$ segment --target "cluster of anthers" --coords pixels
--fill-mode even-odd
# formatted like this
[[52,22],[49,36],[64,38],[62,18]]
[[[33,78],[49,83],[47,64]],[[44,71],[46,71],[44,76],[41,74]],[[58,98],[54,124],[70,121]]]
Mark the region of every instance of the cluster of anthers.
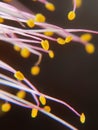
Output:
[[[43,53],[47,53],[48,54],[50,58],[54,58],[54,54],[53,50],[50,49],[50,43],[48,42],[52,41],[57,43],[61,45],[64,45],[69,43],[72,41],[78,42],[84,45],[86,51],[90,54],[92,54],[95,50],[94,46],[93,44],[89,42],[92,38],[92,33],[97,34],[98,34],[98,32],[96,31],[89,30],[83,29],[65,29],[55,25],[47,23],[46,21],[46,17],[42,14],[41,13],[35,14],[31,14],[23,11],[9,4],[13,0],[3,0],[3,2],[0,2],[0,40],[5,41],[4,45],[5,44],[8,43],[12,45],[15,51],[19,52],[20,54],[23,58],[27,58],[29,57],[31,53],[37,55],[38,55],[38,60],[32,68],[31,66],[31,74],[35,75],[39,74],[40,70],[39,66],[42,59],[42,55]],[[2,61],[0,61],[0,68],[10,72],[14,74],[14,78],[5,75],[0,73],[0,84],[19,90],[19,92],[15,95],[12,94],[1,89],[0,90],[0,99],[4,100],[7,102],[3,104],[2,105],[2,111],[6,112],[10,110],[11,106],[9,102],[28,108],[32,109],[31,115],[33,118],[37,116],[38,111],[39,111],[45,114],[64,125],[70,128],[74,130],[78,129],[76,128],[70,124],[51,113],[50,114],[51,109],[50,106],[46,106],[46,99],[51,100],[64,105],[70,109],[72,111],[78,116],[80,117],[80,120],[83,124],[85,121],[85,117],[84,113],[80,114],[73,108],[69,105],[63,101],[60,100],[53,97],[51,97],[40,92],[28,81],[20,71],[17,71],[6,63]],[[73,9],[68,14],[68,19],[70,20],[74,20],[76,16],[76,9],[81,6],[82,0],[73,0]],[[37,1],[42,3],[44,4],[46,9],[53,11],[55,10],[55,6],[51,3],[46,0],[34,0],[32,1]],[[12,25],[6,25],[5,22],[6,20],[10,21],[14,21],[20,24],[22,26],[20,27],[15,27]],[[28,101],[24,99],[26,94],[27,93],[31,94],[35,101],[35,104]],[[80,36],[80,37],[72,33],[76,33],[77,32],[84,32],[84,34]],[[45,107],[41,107],[40,104],[44,106]]]
[[[90,30],[80,29],[66,29],[59,27],[58,26],[46,23],[46,17],[42,14],[41,13],[35,14],[32,13],[32,14],[22,11],[13,6],[3,2],[0,2],[0,38],[1,40],[9,43],[10,44],[12,44],[15,51],[18,51],[23,58],[28,58],[30,55],[32,53],[39,56],[38,60],[32,68],[31,66],[31,74],[35,75],[39,74],[40,70],[40,68],[39,66],[42,59],[42,53],[46,53],[48,54],[50,58],[54,58],[54,54],[53,50],[51,50],[49,46],[50,44],[49,42],[51,41],[56,42],[61,45],[64,45],[69,43],[72,41],[78,42],[84,45],[87,52],[91,54],[93,53],[95,49],[93,44],[88,42],[92,39],[92,37],[91,33],[98,34],[98,32]],[[73,0],[73,10],[68,13],[68,18],[69,20],[73,20],[76,16],[75,12],[76,8],[80,6],[81,4],[80,0]],[[7,25],[5,25],[5,20],[9,20],[18,22],[21,26],[21,28]],[[45,0],[37,0],[40,2],[44,3],[46,8],[53,11],[55,8],[53,4],[48,2]],[[72,34],[76,32],[85,32],[84,34],[80,36],[80,37],[74,34]],[[3,0],[7,2],[12,1],[10,0]],[[56,34],[55,36],[53,35]]]
[[[18,71],[17,71],[13,68],[7,64],[2,61],[0,61],[0,68],[1,68],[13,74],[13,78],[10,78],[9,76],[0,73],[0,83],[1,85],[16,89],[18,92],[14,95],[10,93],[5,91],[5,90],[0,89],[0,99],[7,101],[3,104],[2,103],[1,110],[4,112],[8,112],[11,108],[11,104],[9,103],[13,103],[23,107],[31,109],[31,117],[34,118],[37,116],[38,111],[39,111],[48,116],[52,118],[58,122],[69,128],[73,130],[77,130],[77,128],[76,128],[67,122],[51,113],[51,107],[47,105],[47,102],[45,101],[50,100],[59,103],[63,105],[73,112],[74,113],[80,118],[80,122],[83,123],[85,122],[85,117],[84,113],[80,114],[73,108],[70,105],[63,101],[59,99],[49,96],[38,91],[35,87],[35,86],[30,83],[27,78],[26,79],[22,72]],[[29,101],[25,100],[26,94],[26,93],[31,94],[33,98],[35,102],[36,103],[33,103]]]

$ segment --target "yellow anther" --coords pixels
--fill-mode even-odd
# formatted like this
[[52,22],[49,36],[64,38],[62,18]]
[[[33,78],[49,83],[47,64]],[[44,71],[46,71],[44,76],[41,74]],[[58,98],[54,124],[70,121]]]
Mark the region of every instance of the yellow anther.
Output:
[[82,0],[76,0],[76,7],[79,8],[82,4]]
[[14,45],[13,47],[15,51],[20,51],[21,49],[18,45]]
[[0,23],[3,23],[4,21],[4,20],[1,16],[0,18]]
[[31,117],[34,118],[36,117],[38,113],[38,109],[34,108],[33,108],[31,112]]
[[26,22],[27,26],[31,28],[33,28],[35,26],[34,19],[28,19]]
[[14,74],[14,77],[19,80],[22,81],[20,80],[24,80],[25,77],[24,76],[20,71],[16,71]]
[[52,32],[44,32],[44,35],[49,36],[53,36],[54,33]]
[[81,40],[89,42],[87,41],[90,41],[92,39],[92,35],[90,33],[86,33],[80,36]]
[[85,116],[83,112],[80,116],[80,121],[81,123],[85,123]]
[[44,106],[44,110],[47,112],[50,112],[51,111],[51,107],[49,106]]
[[20,52],[20,55],[24,58],[28,58],[30,55],[30,51],[26,48],[22,48]]
[[67,36],[65,40],[65,43],[67,43],[71,42],[73,37],[71,36]]
[[47,40],[42,40],[41,43],[42,48],[47,51],[49,48],[49,41]]
[[57,38],[57,43],[61,44],[62,45],[66,44],[65,43],[65,39],[61,38]]
[[42,105],[45,105],[46,103],[46,99],[42,94],[39,98],[40,101]]
[[45,22],[46,19],[44,15],[40,13],[38,13],[37,15],[36,13],[35,20],[37,22]]
[[94,45],[90,43],[89,42],[86,46],[85,44],[85,49],[87,53],[91,54],[94,53],[95,49]]
[[70,21],[75,19],[76,15],[74,11],[70,11],[68,14],[68,18]]
[[10,111],[11,107],[10,103],[4,103],[3,105],[2,103],[1,109],[3,112],[7,112]]
[[5,2],[11,2],[13,0],[2,0]]
[[23,99],[24,97],[25,99],[26,93],[26,92],[22,90],[20,90],[20,91],[16,93],[16,96]]
[[31,69],[31,74],[34,75],[38,75],[40,71],[40,67],[38,66],[33,66]]
[[49,50],[49,54],[48,52],[50,58],[54,58],[54,52],[51,50]]
[[54,4],[53,4],[49,2],[48,1],[45,5],[45,8],[50,11],[55,11],[55,7]]

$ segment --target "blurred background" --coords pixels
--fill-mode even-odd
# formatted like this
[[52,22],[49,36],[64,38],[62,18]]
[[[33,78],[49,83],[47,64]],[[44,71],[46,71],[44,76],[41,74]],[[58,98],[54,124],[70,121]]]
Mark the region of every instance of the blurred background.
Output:
[[[79,118],[76,116],[66,108],[61,105],[51,102],[47,102],[50,104],[53,113],[67,121],[78,128],[80,130],[91,130],[98,129],[98,101],[97,103],[98,97],[98,35],[93,35],[92,43],[94,43],[96,49],[94,54],[90,55],[85,52],[84,46],[78,43],[71,42],[70,44],[63,46],[51,42],[50,47],[54,50],[55,54],[55,58],[53,60],[49,58],[46,54],[43,55],[43,59],[40,66],[41,67],[41,71],[39,75],[35,77],[30,74],[30,67],[34,64],[38,57],[33,55],[28,59],[22,59],[19,54],[15,52],[9,44],[0,41],[0,59],[12,66],[17,70],[21,70],[30,81],[42,92],[51,96],[58,98],[67,102],[68,103],[81,113],[84,112],[86,116],[86,121],[83,125],[79,122]],[[74,28],[79,29],[77,28],[85,29],[98,30],[98,0],[82,0],[83,2],[82,7],[76,10],[77,15],[76,19],[71,22],[67,20],[67,14],[72,8],[72,0],[58,0],[50,1],[55,4],[56,8],[56,12],[50,12],[45,9],[43,4],[37,2],[33,2],[30,0],[18,0],[25,6],[30,10],[36,13],[42,12],[47,18],[47,22],[57,25],[64,28]],[[12,105],[12,110],[0,118],[0,129],[7,130],[5,129],[12,130],[21,130],[19,129],[29,130],[33,129],[34,130],[42,129],[45,130],[69,130],[65,127],[53,120],[40,113],[39,113],[37,118],[32,119],[30,115],[30,110],[14,105]],[[80,32],[76,34],[81,35]]]

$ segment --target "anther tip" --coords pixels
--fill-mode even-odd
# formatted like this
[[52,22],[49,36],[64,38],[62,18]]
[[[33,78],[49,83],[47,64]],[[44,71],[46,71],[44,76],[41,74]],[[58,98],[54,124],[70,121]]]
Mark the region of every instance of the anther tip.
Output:
[[80,116],[80,121],[81,123],[85,123],[85,114],[83,112]]

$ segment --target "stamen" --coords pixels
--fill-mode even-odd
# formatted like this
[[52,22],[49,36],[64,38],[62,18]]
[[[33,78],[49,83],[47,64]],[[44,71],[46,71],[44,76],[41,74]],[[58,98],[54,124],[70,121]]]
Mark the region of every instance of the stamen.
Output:
[[15,45],[13,46],[14,50],[19,52],[21,49],[18,45]]
[[86,46],[85,44],[85,49],[87,53],[91,54],[94,53],[95,49],[94,45],[90,43],[89,42]]
[[53,36],[54,33],[52,32],[44,32],[44,35],[49,36]]
[[36,13],[35,20],[37,22],[45,22],[46,19],[44,15],[40,13],[38,13],[37,15]]
[[1,109],[3,112],[7,112],[10,111],[11,107],[10,103],[4,103],[3,105],[2,103]]
[[31,69],[31,74],[34,75],[38,75],[40,71],[40,70],[39,66],[33,66]]
[[15,78],[21,81],[22,79],[23,81],[25,77],[24,76],[20,71],[16,71],[14,75]]
[[80,121],[81,123],[85,123],[85,116],[83,112],[80,116]]
[[4,23],[4,20],[1,16],[0,19],[0,23]]
[[81,40],[89,42],[92,38],[92,35],[89,33],[84,33],[84,34],[80,36]]
[[68,19],[71,21],[75,19],[76,15],[77,14],[73,11],[70,11],[68,14]]
[[2,0],[5,2],[11,2],[13,0]]
[[24,97],[25,99],[26,93],[26,92],[22,90],[21,90],[17,92],[16,95],[18,97],[23,99]]
[[53,4],[49,2],[48,1],[45,5],[45,8],[50,11],[55,11],[55,7],[54,4]]
[[43,40],[42,39],[41,44],[44,50],[48,50],[49,48],[49,41],[47,40]]
[[50,58],[54,58],[54,52],[51,50],[49,50],[49,56]]
[[82,0],[76,0],[76,8],[79,8],[82,4]]
[[24,58],[28,58],[30,55],[30,51],[26,48],[22,48],[20,52],[20,55]]
[[44,106],[44,110],[47,112],[50,112],[51,111],[51,107],[49,106]]
[[36,117],[38,113],[38,109],[34,108],[33,108],[31,112],[31,117],[34,118]]
[[33,19],[28,19],[26,22],[27,26],[31,28],[32,28],[36,25],[35,24]]
[[65,43],[65,39],[59,37],[58,39],[57,37],[57,43],[61,44],[59,45],[64,45]]
[[65,43],[68,43],[72,41],[73,37],[71,36],[67,36],[65,40]]
[[39,98],[40,101],[42,105],[45,105],[46,103],[46,99],[42,94]]

